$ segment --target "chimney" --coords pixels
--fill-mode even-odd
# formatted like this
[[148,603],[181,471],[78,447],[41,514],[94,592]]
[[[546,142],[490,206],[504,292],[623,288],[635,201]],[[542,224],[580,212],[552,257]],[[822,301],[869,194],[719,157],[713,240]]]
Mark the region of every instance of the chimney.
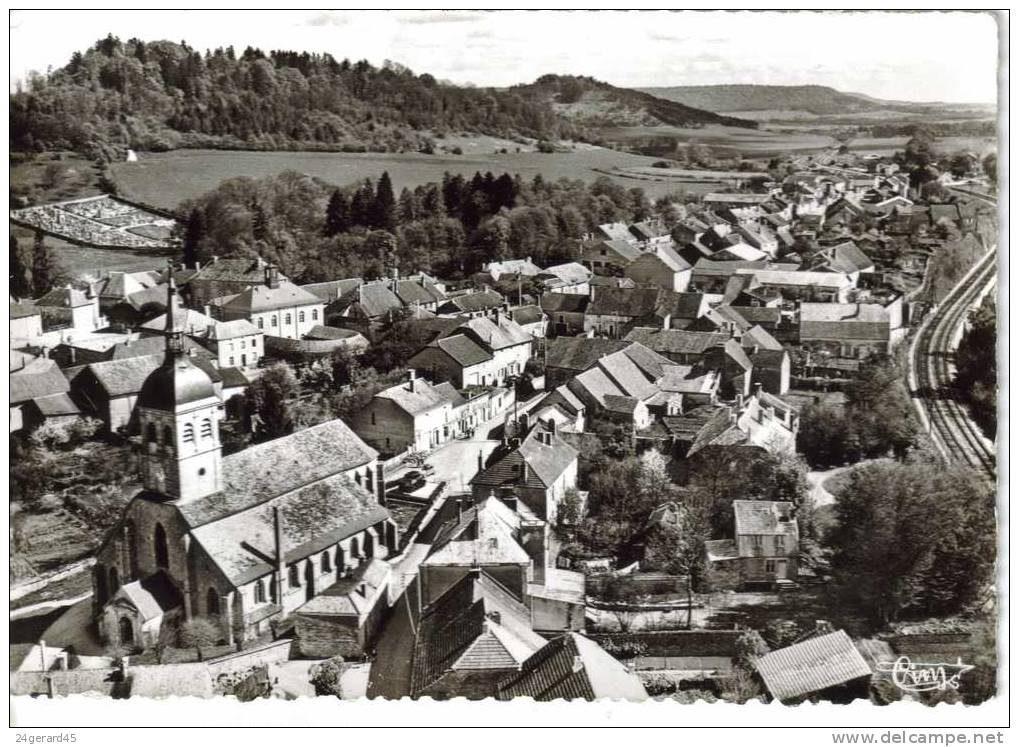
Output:
[[480,579],[482,570],[480,567],[473,567],[468,571],[467,576],[473,579]]
[[271,289],[275,289],[279,287],[279,275],[277,266],[273,263],[269,263],[265,269],[265,284]]
[[462,499],[458,498],[456,501],[457,515],[457,519],[458,525],[463,519],[464,508]]
[[367,597],[367,587],[366,583],[362,582],[357,585],[356,589],[357,593],[363,597]]
[[529,477],[529,466],[526,461],[522,459],[521,463],[520,472],[522,482],[526,482]]
[[194,269],[197,273],[201,268],[201,262],[196,260],[194,264]]
[[479,474],[484,468],[484,460],[483,451],[479,449],[477,457],[477,465]]
[[213,255],[211,260],[211,264],[214,264],[218,262],[219,258],[219,256],[217,255]]
[[761,395],[762,388],[762,384],[759,382],[755,382],[753,385],[753,394],[755,398],[759,399]]
[[377,462],[375,467],[376,475],[376,490],[379,504],[385,507],[386,501],[385,470],[383,462]]
[[518,511],[518,498],[515,496],[505,496],[501,501],[515,513]]
[[210,317],[212,316],[211,311],[211,307],[209,304],[205,304],[203,308],[203,312],[206,317]]
[[486,614],[487,619],[491,621],[492,623],[497,624],[501,624],[501,613],[497,610],[492,610]]
[[274,547],[276,564],[276,571],[277,575],[276,582],[277,595],[276,604],[282,604],[283,594],[283,582],[285,577],[284,570],[284,558],[283,539],[280,510],[278,506],[273,506]]
[[408,369],[408,391],[415,392],[416,384],[416,373],[415,369]]
[[595,297],[596,287],[593,283],[589,285],[589,300],[594,302]]
[[551,436],[557,436],[557,423],[554,418],[549,418],[548,428]]

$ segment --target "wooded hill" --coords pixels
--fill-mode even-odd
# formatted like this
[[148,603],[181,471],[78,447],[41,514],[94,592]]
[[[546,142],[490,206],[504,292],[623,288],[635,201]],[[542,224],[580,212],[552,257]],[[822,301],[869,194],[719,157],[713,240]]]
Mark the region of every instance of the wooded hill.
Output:
[[668,125],[682,127],[715,124],[756,129],[757,123],[749,120],[723,116],[710,111],[637,90],[617,87],[590,77],[580,76],[544,75],[532,84],[513,86],[509,91],[550,106],[562,117],[586,128],[596,130],[604,127]]
[[108,36],[83,53],[75,53],[67,66],[34,79],[10,96],[12,150],[73,149],[94,157],[122,155],[123,149],[164,150],[185,147],[398,151],[430,149],[429,132],[467,131],[497,136],[550,139],[587,137],[586,132],[545,103],[517,92],[452,86],[392,63],[377,69],[366,61],[335,60],[331,55],[284,51],[265,52],[249,47],[239,54],[231,47],[201,52],[183,43],[127,41]]

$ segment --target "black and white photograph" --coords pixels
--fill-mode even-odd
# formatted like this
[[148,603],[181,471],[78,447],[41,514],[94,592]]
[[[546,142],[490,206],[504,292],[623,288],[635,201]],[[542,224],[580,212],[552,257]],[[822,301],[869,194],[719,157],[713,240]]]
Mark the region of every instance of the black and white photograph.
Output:
[[[1008,11],[456,10],[235,10],[9,10],[9,726],[26,744],[39,726],[85,741],[75,727],[338,726],[358,712],[378,725],[449,724],[486,712],[478,726],[527,726],[529,711],[565,724],[593,712],[585,724],[692,725],[735,731],[758,720],[829,731],[795,733],[783,745],[839,743],[876,724],[954,729],[961,744],[1002,744],[1008,713],[1007,280]],[[874,738],[877,743],[930,743],[922,732]]]

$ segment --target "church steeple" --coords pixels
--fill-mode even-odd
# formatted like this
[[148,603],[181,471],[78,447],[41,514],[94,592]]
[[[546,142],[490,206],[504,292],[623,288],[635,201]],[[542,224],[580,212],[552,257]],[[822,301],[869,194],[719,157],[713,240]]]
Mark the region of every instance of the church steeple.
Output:
[[165,331],[166,351],[162,364],[151,373],[143,384],[137,402],[143,442],[142,477],[145,488],[171,499],[190,500],[218,492],[221,488],[221,451],[218,428],[220,400],[209,376],[193,362],[185,350],[184,331],[179,325],[182,315],[171,265],[167,282],[167,305]]

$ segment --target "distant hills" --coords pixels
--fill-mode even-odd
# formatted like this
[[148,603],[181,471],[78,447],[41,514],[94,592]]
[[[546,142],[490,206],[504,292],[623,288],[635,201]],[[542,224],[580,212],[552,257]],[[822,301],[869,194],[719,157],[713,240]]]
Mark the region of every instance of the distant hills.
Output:
[[938,102],[907,102],[882,100],[861,94],[842,92],[830,87],[817,85],[801,85],[785,86],[745,84],[723,85],[652,87],[636,89],[657,97],[689,106],[716,112],[749,114],[755,112],[766,113],[760,119],[780,119],[784,114],[794,119],[796,115],[837,116],[888,111],[909,114],[929,113],[932,109],[962,113],[966,111],[983,112],[990,107],[978,104],[949,104]]
[[670,125],[678,127],[714,124],[756,129],[758,123],[748,119],[721,115],[706,107],[665,96],[656,95],[649,89],[643,91],[617,87],[590,77],[558,75],[544,75],[531,84],[513,86],[508,91],[539,104],[547,104],[560,116],[580,126],[594,130],[617,127]]

